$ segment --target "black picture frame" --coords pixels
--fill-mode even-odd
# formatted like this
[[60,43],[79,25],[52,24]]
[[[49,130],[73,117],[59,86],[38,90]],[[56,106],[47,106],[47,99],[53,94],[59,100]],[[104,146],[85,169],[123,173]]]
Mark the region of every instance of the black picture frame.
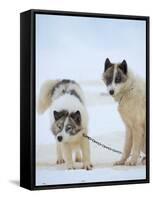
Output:
[[[149,158],[150,154],[149,149],[149,119],[150,121],[149,112],[149,75],[149,16],[141,16],[121,15],[109,14],[91,13],[77,12],[45,10],[33,10],[35,9],[20,13],[20,186],[32,190],[49,189],[66,188],[81,187],[100,186],[117,185],[130,184],[149,183],[149,164],[150,166]],[[137,20],[142,20],[146,21],[146,100],[147,98],[146,105],[147,110],[146,121],[147,126],[146,127],[147,131],[146,144],[146,179],[138,180],[121,181],[99,182],[86,183],[72,184],[52,185],[38,186],[35,185],[35,126],[35,103],[36,99],[35,92],[35,62],[35,20],[36,14],[58,15],[75,16],[98,18],[124,19]]]

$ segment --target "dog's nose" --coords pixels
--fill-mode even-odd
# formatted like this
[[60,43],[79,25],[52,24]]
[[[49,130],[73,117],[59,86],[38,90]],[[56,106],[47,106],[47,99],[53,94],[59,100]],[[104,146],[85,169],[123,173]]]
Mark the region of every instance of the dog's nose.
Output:
[[57,139],[60,143],[61,142],[63,138],[62,136],[58,136]]
[[114,94],[114,90],[110,90],[109,92],[111,96],[112,95]]

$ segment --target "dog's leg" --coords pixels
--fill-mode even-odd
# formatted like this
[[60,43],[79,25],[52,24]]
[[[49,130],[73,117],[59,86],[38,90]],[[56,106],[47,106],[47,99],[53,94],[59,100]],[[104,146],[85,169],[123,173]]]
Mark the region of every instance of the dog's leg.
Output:
[[59,143],[57,143],[57,162],[55,163],[60,164],[61,164],[65,162],[63,158],[61,147],[61,144]]
[[146,163],[146,129],[144,126],[144,135],[141,147],[141,150],[143,153],[144,154],[141,160],[141,162],[144,166]]
[[142,147],[142,151],[145,155],[146,153],[146,135],[144,135]]
[[75,161],[77,162],[81,162],[82,161],[81,156],[80,150],[78,148],[75,153]]
[[64,156],[65,156],[67,168],[70,169],[75,169],[72,158],[72,150],[69,144],[65,143],[63,143]]
[[141,151],[146,155],[146,126],[143,126],[143,130],[144,134],[142,143],[141,147]]
[[130,159],[126,161],[126,163],[124,164],[129,165],[136,165],[137,163],[137,161],[140,155],[140,152],[143,139],[143,130],[141,126],[139,125],[135,125],[135,126],[132,131],[133,131],[132,138],[133,136],[132,145],[132,154]]
[[92,165],[90,161],[90,152],[89,141],[85,138],[83,137],[81,141],[81,147],[82,153],[83,165],[83,169],[90,170],[91,170],[93,166]]
[[128,127],[126,127],[126,135],[124,147],[123,154],[120,160],[114,163],[114,165],[124,165],[125,163],[125,162],[129,156],[131,151],[132,143],[132,133],[130,128]]
[[142,152],[145,154],[141,161],[141,162],[144,166],[146,163],[146,134],[143,139],[144,139],[143,143],[143,147]]

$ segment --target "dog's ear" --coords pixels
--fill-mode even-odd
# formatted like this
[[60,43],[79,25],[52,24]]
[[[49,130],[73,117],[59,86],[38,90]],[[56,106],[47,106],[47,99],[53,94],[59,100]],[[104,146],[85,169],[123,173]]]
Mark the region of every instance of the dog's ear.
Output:
[[112,64],[109,59],[110,58],[106,58],[104,66],[104,73],[110,66],[111,68]]
[[121,69],[126,76],[127,73],[127,64],[126,60],[123,60],[121,64],[119,66],[120,70]]
[[54,116],[54,117],[56,121],[63,117],[66,117],[68,113],[67,111],[59,111],[59,112],[54,110],[53,112]]
[[77,125],[80,125],[81,123],[81,115],[80,111],[75,111],[77,112],[71,113],[70,117],[75,121]]

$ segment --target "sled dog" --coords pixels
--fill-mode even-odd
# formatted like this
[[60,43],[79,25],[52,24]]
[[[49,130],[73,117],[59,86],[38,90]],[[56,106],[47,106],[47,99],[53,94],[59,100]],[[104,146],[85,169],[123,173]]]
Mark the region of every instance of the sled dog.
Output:
[[48,80],[42,85],[38,99],[37,106],[38,113],[42,114],[48,109],[50,109],[50,130],[54,135],[56,140],[57,146],[57,164],[63,164],[65,161],[68,169],[75,169],[74,161],[78,162],[82,162],[83,164],[82,168],[88,170],[92,169],[92,165],[90,159],[90,152],[89,141],[82,135],[88,133],[88,116],[84,101],[84,97],[83,92],[80,87],[76,82],[72,80],[68,80],[64,79],[65,80]]
[[[124,148],[122,156],[120,160],[114,164],[121,165],[136,165],[141,152],[146,153],[146,100],[145,81],[140,78],[132,73],[129,68],[126,61],[124,60],[120,63],[113,63],[107,58],[105,62],[104,70],[102,78],[107,87],[109,93],[118,103],[118,110],[125,125],[126,131],[126,135]],[[145,163],[145,157],[141,160]]]

